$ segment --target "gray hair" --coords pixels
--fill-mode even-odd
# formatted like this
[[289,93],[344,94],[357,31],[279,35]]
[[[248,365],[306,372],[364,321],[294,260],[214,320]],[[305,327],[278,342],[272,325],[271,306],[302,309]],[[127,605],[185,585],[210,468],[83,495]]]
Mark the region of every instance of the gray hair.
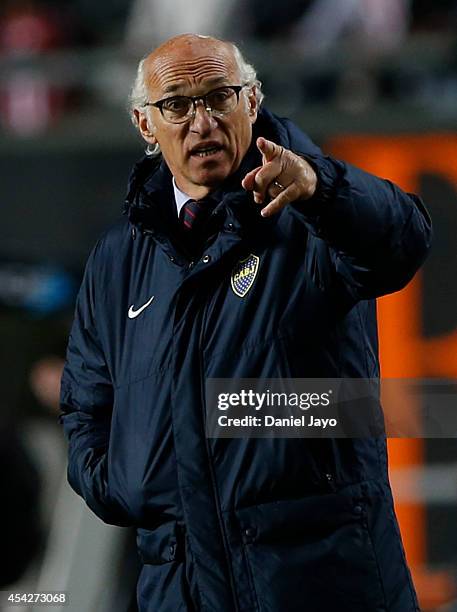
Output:
[[[139,130],[139,126],[134,110],[142,110],[148,99],[148,94],[146,85],[145,62],[148,56],[148,54],[139,61],[136,75],[130,93],[128,100],[128,111],[133,124]],[[239,48],[233,42],[228,43],[232,48],[236,63],[240,73],[241,82],[251,88],[254,87],[256,100],[259,108],[264,98],[264,95],[261,88],[262,86],[261,82],[258,78],[254,66],[246,61]],[[150,156],[157,156],[161,153],[159,144],[157,142],[155,146],[148,145],[146,149],[146,154]]]

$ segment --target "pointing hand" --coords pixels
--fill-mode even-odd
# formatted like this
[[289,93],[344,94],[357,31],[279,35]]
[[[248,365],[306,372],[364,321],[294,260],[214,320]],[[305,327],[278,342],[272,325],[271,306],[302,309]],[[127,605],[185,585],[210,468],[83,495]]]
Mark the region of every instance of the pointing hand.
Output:
[[290,202],[309,199],[315,193],[317,182],[317,176],[310,164],[303,158],[275,143],[260,136],[255,143],[262,155],[262,166],[258,166],[247,174],[242,181],[243,188],[253,192],[255,202],[262,205],[268,195],[272,199],[261,211],[262,216],[266,217],[277,213]]

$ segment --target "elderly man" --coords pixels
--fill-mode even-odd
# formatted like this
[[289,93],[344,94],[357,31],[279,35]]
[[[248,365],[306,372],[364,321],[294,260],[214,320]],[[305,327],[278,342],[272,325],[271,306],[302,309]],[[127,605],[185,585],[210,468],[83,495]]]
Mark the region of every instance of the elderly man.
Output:
[[205,435],[206,380],[210,378],[375,378],[379,375],[375,297],[403,288],[423,261],[430,243],[430,220],[419,198],[347,164],[325,156],[295,125],[260,108],[262,96],[255,72],[233,44],[206,37],[184,34],[165,43],[141,62],[131,98],[133,119],[148,147],[148,153],[132,172],[124,218],[101,238],[90,256],[78,301],[62,383],[62,419],[69,442],[69,482],[93,510],[106,523],[135,526],[143,567],[137,588],[140,611],[413,612],[418,606],[396,523],[387,474],[385,439],[210,438]]

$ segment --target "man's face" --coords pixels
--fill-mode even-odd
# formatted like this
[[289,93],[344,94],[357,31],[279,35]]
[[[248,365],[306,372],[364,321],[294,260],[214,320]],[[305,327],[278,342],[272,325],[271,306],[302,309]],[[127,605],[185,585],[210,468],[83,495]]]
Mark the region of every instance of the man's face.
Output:
[[[139,126],[144,139],[151,144],[159,143],[163,156],[173,175],[179,188],[192,197],[201,198],[215,188],[228,176],[237,170],[251,142],[252,126],[257,116],[257,105],[253,91],[246,88],[241,90],[239,102],[233,111],[223,116],[211,115],[206,111],[202,102],[198,100],[195,116],[185,123],[175,124],[167,122],[158,108],[149,106],[145,113],[138,113]],[[170,41],[146,60],[146,84],[150,103],[178,95],[191,96],[203,95],[216,88],[227,85],[242,85],[238,68],[231,47],[219,41],[186,36]]]

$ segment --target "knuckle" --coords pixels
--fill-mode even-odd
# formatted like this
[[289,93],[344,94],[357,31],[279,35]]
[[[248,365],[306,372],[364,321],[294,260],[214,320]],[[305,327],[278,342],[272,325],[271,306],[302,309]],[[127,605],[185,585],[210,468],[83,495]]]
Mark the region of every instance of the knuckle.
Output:
[[257,175],[255,178],[254,185],[255,189],[258,190],[262,189],[263,185],[263,181],[261,176]]

